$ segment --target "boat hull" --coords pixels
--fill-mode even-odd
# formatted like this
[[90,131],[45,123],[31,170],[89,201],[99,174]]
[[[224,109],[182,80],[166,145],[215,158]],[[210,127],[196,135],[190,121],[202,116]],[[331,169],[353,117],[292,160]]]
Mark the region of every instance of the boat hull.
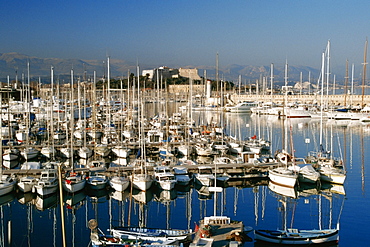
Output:
[[109,182],[110,186],[116,191],[120,191],[121,192],[127,189],[130,183],[129,179],[128,179],[124,177],[120,177],[116,176],[117,177],[112,177]]
[[62,185],[64,190],[69,193],[74,193],[80,191],[85,188],[86,181],[87,180],[83,179],[76,181],[69,180],[67,177],[66,180],[63,181]]
[[279,230],[255,230],[255,239],[261,241],[278,244],[300,245],[319,244],[335,242],[339,241],[338,229],[326,229],[324,230],[301,230],[296,232],[292,232]]
[[279,185],[290,187],[294,187],[296,184],[298,176],[298,174],[294,174],[288,173],[290,174],[286,174],[281,170],[278,169],[280,168],[276,168],[269,171],[269,175],[268,175],[271,181],[271,182],[275,183]]

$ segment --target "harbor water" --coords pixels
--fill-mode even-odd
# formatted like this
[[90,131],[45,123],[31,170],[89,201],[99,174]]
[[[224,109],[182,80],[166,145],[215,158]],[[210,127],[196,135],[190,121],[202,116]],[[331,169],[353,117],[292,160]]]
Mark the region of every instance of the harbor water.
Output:
[[[285,228],[314,229],[339,228],[340,241],[337,246],[365,246],[368,242],[367,236],[370,214],[368,208],[370,201],[366,181],[368,177],[367,166],[370,162],[370,156],[367,152],[370,144],[370,125],[365,125],[358,122],[311,119],[280,119],[275,116],[257,116],[247,113],[193,112],[193,118],[200,124],[209,125],[214,122],[226,127],[225,134],[241,139],[245,139],[254,136],[261,137],[271,141],[271,152],[282,149],[287,137],[296,157],[305,157],[311,151],[318,151],[321,143],[324,149],[331,152],[331,156],[343,158],[347,176],[344,185],[338,185],[323,183],[313,186],[300,184],[295,188],[286,188],[269,183],[268,179],[255,179],[231,180],[222,188],[222,192],[216,195],[205,188],[199,188],[194,186],[178,187],[170,191],[161,191],[153,186],[149,191],[143,192],[134,190],[132,194],[128,191],[120,193],[107,189],[96,191],[85,190],[74,195],[65,195],[63,203],[67,246],[90,246],[90,230],[87,223],[91,219],[96,219],[100,230],[106,233],[110,227],[128,225],[180,229],[194,229],[196,223],[204,217],[216,214],[228,216],[233,220],[240,221],[254,229],[281,229]],[[25,194],[14,192],[0,198],[0,246],[62,246],[62,232],[60,199],[57,194],[44,198],[39,197],[32,193]],[[262,246],[255,242],[253,232],[249,232],[250,241],[245,242],[244,246]],[[214,206],[216,200],[216,213]]]

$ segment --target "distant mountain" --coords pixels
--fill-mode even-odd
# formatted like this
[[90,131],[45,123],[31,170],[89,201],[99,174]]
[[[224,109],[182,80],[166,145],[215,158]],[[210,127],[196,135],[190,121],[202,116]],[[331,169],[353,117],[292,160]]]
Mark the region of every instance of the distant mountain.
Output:
[[[30,62],[30,74],[31,78],[43,77],[43,81],[48,82],[50,77],[50,69],[53,65],[55,78],[61,78],[69,81],[68,77],[72,68],[74,69],[74,75],[83,77],[86,70],[86,75],[91,77],[95,70],[97,74],[97,78],[101,78],[107,74],[106,67],[106,61],[100,60],[67,59],[53,58],[39,58],[17,53],[0,53],[0,80],[4,82],[9,74],[11,80],[14,80],[17,74],[20,81],[22,74],[27,77],[27,62]],[[233,64],[219,68],[219,79],[237,82],[240,75],[243,83],[254,83],[264,77],[268,86],[270,82],[270,66],[264,66],[242,65]],[[317,80],[320,70],[305,66],[289,66],[289,72],[288,77],[290,82],[296,82],[300,80],[300,74],[302,71],[303,81],[307,81],[309,70],[311,73],[311,81]],[[132,73],[136,73],[136,66],[125,61],[110,58],[110,68],[111,78],[126,76],[129,69]],[[200,76],[204,76],[204,69],[207,73],[207,78],[215,79],[216,70],[214,66],[197,66]],[[284,82],[284,66],[274,66],[274,82],[280,84]],[[140,69],[154,69],[147,65],[141,65]],[[189,69],[192,66],[182,66]]]

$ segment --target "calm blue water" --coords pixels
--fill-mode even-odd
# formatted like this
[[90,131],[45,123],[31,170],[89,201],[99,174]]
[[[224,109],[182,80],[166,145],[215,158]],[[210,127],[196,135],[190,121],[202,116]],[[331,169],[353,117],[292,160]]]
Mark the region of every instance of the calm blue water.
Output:
[[[323,122],[323,143],[325,148],[332,151],[333,155],[344,159],[347,171],[347,178],[344,186],[336,186],[325,184],[320,188],[301,188],[297,191],[268,186],[268,181],[257,181],[253,184],[245,182],[234,182],[235,186],[225,188],[217,197],[217,214],[227,215],[233,219],[243,221],[245,225],[263,229],[273,229],[286,227],[313,229],[335,227],[340,222],[340,239],[339,246],[367,246],[368,223],[370,216],[368,208],[369,198],[366,181],[368,174],[366,165],[370,160],[367,152],[369,145],[370,126],[343,123],[331,123]],[[144,194],[136,191],[132,197],[127,193],[121,194],[104,191],[97,193],[87,191],[78,194],[71,198],[65,198],[65,222],[67,246],[89,246],[89,232],[87,221],[93,218],[98,220],[99,228],[105,231],[111,226],[130,224],[135,226],[141,224],[151,227],[194,228],[194,223],[206,216],[214,215],[214,195],[201,194],[194,188],[184,188],[183,191],[174,191],[170,193],[151,191]],[[1,246],[62,246],[61,222],[59,200],[57,196],[41,199],[32,195],[10,194],[0,199],[0,234]],[[252,117],[248,114],[227,114],[222,117],[212,114],[197,118],[207,123],[224,121],[229,135],[246,137],[256,135],[271,140],[273,151],[282,147],[282,140],[292,136],[296,157],[304,157],[310,150],[317,150],[320,142],[320,122],[311,120],[293,120],[285,124],[293,128],[287,135],[283,132],[284,123],[274,117]],[[246,242],[244,246],[254,246],[254,242]],[[253,233],[248,234],[253,238]]]

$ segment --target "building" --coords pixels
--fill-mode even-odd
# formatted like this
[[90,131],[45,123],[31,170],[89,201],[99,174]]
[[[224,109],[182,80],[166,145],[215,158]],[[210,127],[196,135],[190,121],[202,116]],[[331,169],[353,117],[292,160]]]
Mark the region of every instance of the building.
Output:
[[155,70],[142,70],[142,76],[148,76],[149,79],[153,79],[154,71]]
[[200,76],[198,74],[198,69],[194,68],[195,69],[185,68],[179,68],[179,75],[182,77],[191,78],[189,79],[196,80],[201,80]]
[[[153,77],[154,82],[157,78],[159,78],[159,80],[163,79],[164,81],[165,79],[178,78],[179,76],[179,69],[174,69],[166,67],[159,67],[159,68],[154,70]],[[158,77],[157,76],[158,74]]]

